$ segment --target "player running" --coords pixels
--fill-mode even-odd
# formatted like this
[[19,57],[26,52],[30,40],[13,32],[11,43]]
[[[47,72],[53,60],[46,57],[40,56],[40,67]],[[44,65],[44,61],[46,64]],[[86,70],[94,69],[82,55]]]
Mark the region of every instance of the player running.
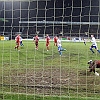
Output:
[[94,52],[92,48],[95,48],[100,54],[100,49],[99,51],[97,45],[94,35],[91,35],[92,41],[91,39],[92,45],[91,44],[90,49],[92,52],[93,54]]
[[15,38],[16,45],[15,48],[16,49],[19,51],[20,51],[20,34],[18,34]]
[[46,46],[47,52],[50,48],[49,47],[50,42],[50,38],[48,34],[46,36]]
[[38,50],[38,46],[39,38],[37,34],[33,39],[34,42],[35,40],[35,49]]

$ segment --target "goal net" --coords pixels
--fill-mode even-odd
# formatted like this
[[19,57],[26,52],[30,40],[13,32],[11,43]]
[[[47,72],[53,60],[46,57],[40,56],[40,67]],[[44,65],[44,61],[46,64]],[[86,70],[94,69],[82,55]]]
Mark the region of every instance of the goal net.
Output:
[[[100,100],[100,78],[93,72],[89,72],[89,68],[87,62],[90,60],[99,60],[99,51],[100,46],[99,42],[100,34],[100,0],[0,0],[0,59],[0,99],[7,100],[5,99],[14,100],[55,100]],[[93,35],[96,41],[98,46],[97,50],[93,48],[91,49],[91,35]],[[53,38],[57,36],[57,43],[61,42],[62,47],[59,47],[58,43],[57,46]],[[95,67],[96,73],[100,73],[100,69]],[[18,42],[16,43],[18,35],[20,37]],[[21,36],[22,38],[22,44],[21,41]]]

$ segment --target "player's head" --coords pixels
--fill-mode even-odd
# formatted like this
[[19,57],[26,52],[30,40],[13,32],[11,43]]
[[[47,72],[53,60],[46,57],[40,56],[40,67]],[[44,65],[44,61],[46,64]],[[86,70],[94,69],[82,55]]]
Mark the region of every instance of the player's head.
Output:
[[35,35],[38,36],[38,34]]
[[94,35],[91,35],[91,37],[94,37]]
[[59,34],[58,37],[61,38],[62,38],[62,34]]
[[20,36],[22,34],[17,34],[17,36]]
[[57,35],[54,36],[57,37]]

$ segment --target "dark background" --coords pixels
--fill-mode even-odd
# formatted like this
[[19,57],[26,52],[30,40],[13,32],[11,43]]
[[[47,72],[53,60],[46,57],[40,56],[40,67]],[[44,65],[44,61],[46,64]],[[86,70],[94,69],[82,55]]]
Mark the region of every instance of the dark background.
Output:
[[36,35],[36,31],[40,31],[39,35],[42,36],[45,34],[55,35],[62,31],[65,36],[84,36],[84,33],[87,32],[90,34],[95,34],[95,35],[98,39],[99,37],[100,32],[99,25],[78,25],[52,24],[27,24],[19,24],[19,21],[44,21],[42,20],[49,21],[53,21],[72,22],[100,22],[100,13],[99,0],[48,0],[50,1],[45,0],[27,1],[29,0],[25,1],[4,1],[0,1],[0,18],[5,18],[3,19],[8,20],[8,22],[4,21],[0,21],[0,34],[3,35],[10,35],[14,36],[16,33],[21,32],[24,36],[27,35],[30,37],[34,36],[35,33]]

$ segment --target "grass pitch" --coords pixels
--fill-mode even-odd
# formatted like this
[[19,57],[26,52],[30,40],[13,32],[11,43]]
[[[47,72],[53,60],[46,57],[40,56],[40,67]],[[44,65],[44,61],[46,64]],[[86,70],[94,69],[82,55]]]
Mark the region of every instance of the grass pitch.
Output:
[[[25,46],[21,47],[19,53],[18,51],[14,49],[15,43],[14,41],[0,41],[0,99],[7,100],[23,100],[27,99],[28,100],[99,100],[100,98],[100,94],[99,96],[100,90],[100,78],[96,76],[92,73],[89,73],[87,69],[88,69],[87,61],[91,59],[93,60],[98,59],[100,59],[100,54],[95,50],[94,49],[95,53],[93,55],[89,48],[91,44],[92,43],[87,43],[86,47],[83,43],[63,42],[62,41],[62,46],[68,51],[64,51],[62,56],[60,57],[58,53],[57,49],[58,48],[53,45],[53,42],[50,43],[50,50],[46,52],[45,42],[40,41],[39,44],[39,50],[35,50],[35,46],[33,42],[31,41],[23,41],[24,45]],[[98,44],[98,48],[100,48],[99,42]],[[99,69],[96,70],[100,73]]]

